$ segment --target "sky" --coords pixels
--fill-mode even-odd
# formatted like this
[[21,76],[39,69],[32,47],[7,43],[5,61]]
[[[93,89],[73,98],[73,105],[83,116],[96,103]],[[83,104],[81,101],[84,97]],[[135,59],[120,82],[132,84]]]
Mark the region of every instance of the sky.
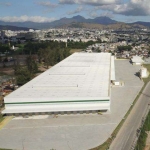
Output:
[[50,22],[65,17],[70,18],[77,15],[80,15],[86,18],[93,18],[102,16],[106,16],[111,18],[111,19],[124,22],[128,22],[143,21],[150,22],[150,0],[0,0],[0,21],[11,22],[22,22],[26,21],[41,22]]

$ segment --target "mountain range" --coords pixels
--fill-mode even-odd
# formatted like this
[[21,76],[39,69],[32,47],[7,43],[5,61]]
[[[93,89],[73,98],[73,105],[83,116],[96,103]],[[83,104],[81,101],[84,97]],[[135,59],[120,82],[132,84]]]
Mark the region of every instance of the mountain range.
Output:
[[24,27],[13,26],[7,25],[0,25],[0,30],[8,30],[17,31],[24,30],[25,31],[29,31],[30,28]]
[[29,28],[40,29],[45,29],[55,27],[81,27],[79,28],[86,27],[91,27],[96,28],[96,27],[101,29],[102,28],[109,28],[113,27],[118,28],[125,28],[136,27],[141,28],[148,27],[149,29],[150,25],[150,22],[137,22],[129,23],[119,22],[114,20],[110,18],[105,16],[97,17],[93,19],[87,19],[79,15],[71,18],[67,18],[65,17],[58,20],[56,20],[52,22],[39,23],[31,22],[8,22],[0,21],[1,28],[0,28],[1,30],[2,26],[5,26],[5,28],[9,28],[9,26],[13,26]]

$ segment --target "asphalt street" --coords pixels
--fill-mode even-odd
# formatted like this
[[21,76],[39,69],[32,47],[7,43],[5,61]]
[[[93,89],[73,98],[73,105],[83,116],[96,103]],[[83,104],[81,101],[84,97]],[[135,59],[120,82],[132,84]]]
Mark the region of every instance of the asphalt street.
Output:
[[145,117],[148,112],[148,111],[150,108],[150,106],[147,104],[150,104],[150,83],[148,83],[138,100],[137,102],[130,113],[116,137],[113,141],[110,147],[110,150],[131,150],[134,145],[135,142],[134,142],[137,136],[137,129],[141,126],[143,117]]

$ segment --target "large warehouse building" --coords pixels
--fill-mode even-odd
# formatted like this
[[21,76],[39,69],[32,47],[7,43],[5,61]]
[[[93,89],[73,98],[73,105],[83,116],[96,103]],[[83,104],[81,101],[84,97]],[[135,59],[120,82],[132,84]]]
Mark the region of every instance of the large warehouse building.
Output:
[[5,108],[2,113],[4,114],[33,113],[63,112],[70,112],[104,110],[110,110],[110,102],[111,104],[110,95],[110,84],[111,80],[115,80],[114,61],[114,57],[112,57],[110,53],[75,53],[70,56],[56,65],[40,75],[18,89],[4,98]]

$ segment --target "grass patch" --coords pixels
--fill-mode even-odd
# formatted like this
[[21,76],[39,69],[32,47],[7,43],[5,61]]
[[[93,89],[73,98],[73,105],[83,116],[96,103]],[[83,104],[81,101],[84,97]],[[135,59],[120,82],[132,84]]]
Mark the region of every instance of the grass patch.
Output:
[[81,52],[83,50],[81,49],[71,49],[70,52],[70,54],[72,54],[76,52]]
[[8,149],[0,148],[0,150],[10,150],[12,149]]
[[4,119],[4,118],[0,113],[0,121],[1,123]]

